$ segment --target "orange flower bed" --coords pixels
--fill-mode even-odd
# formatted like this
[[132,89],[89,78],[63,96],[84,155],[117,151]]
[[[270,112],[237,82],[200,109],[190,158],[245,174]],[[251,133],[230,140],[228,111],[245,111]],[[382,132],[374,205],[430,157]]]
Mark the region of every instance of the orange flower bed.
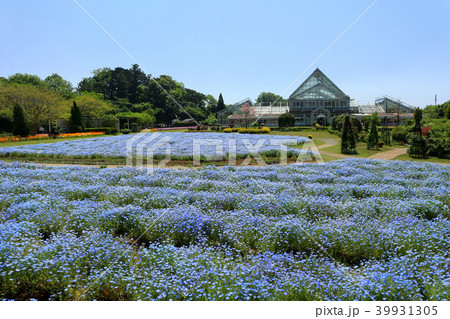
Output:
[[[1,137],[0,138],[0,143],[3,142],[25,141],[30,140],[46,139],[50,137],[46,134],[39,134],[35,135],[29,136],[25,138],[15,136]],[[95,136],[105,134],[105,132],[87,132],[83,133],[63,133],[57,136],[58,137],[66,138],[71,137],[72,137]]]
[[63,133],[58,136],[63,137],[77,137],[90,136],[101,135],[106,133],[104,132],[86,132],[84,133]]

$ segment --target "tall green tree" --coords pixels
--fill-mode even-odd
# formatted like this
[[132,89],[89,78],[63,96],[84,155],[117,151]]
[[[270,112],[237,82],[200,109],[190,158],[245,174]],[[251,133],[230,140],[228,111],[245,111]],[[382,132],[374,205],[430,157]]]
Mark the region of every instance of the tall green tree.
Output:
[[77,132],[81,132],[84,130],[84,126],[82,114],[75,101],[73,101],[73,105],[71,109],[71,113],[70,120],[72,128],[72,131]]
[[378,124],[378,116],[376,113],[372,115],[372,120],[369,134],[367,142],[367,149],[372,150],[379,150],[379,145],[378,147],[379,141],[379,135],[377,126]]
[[381,135],[381,139],[383,140],[384,144],[390,146],[392,143],[391,134],[391,130],[388,128],[382,128]]
[[70,111],[69,102],[56,93],[47,88],[43,88],[32,85],[9,84],[2,87],[0,87],[0,109],[10,110],[15,104],[19,104],[22,108],[26,117],[27,122],[30,123],[30,129],[33,134],[37,132],[39,126],[45,124],[49,121],[61,118]]
[[356,154],[357,133],[353,126],[353,122],[350,117],[348,115],[344,117],[344,119],[342,128],[341,141],[341,153],[346,154]]
[[422,136],[422,132],[421,123],[423,116],[422,110],[418,108],[416,108],[414,112],[414,118],[415,122],[414,131],[415,134],[420,134],[418,135]]
[[263,103],[284,102],[284,101],[280,95],[277,95],[271,92],[261,92],[257,98],[256,102],[259,103]]
[[112,111],[112,107],[109,102],[104,100],[103,95],[99,93],[89,92],[83,92],[82,94],[77,96],[75,100],[78,108],[80,109],[81,113],[85,116],[96,118],[100,118],[102,115]]
[[130,81],[128,89],[129,91],[129,98],[131,103],[134,104],[142,102],[142,97],[140,93],[140,89],[148,84],[149,79],[145,73],[141,70],[138,64],[133,64],[131,68],[129,73],[130,73],[129,77]]
[[219,97],[217,102],[217,106],[214,113],[216,113],[226,108],[222,94],[220,92]]
[[13,113],[13,134],[17,136],[26,137],[30,135],[30,129],[25,117],[24,112],[22,108],[19,104],[15,104],[14,106]]
[[423,138],[422,134],[422,130],[421,123],[423,116],[422,110],[418,108],[416,108],[414,112],[414,116],[415,124],[413,131],[414,131],[414,135],[410,142],[410,146],[407,151],[410,156],[413,157],[422,157],[426,156],[427,150],[426,140]]
[[67,99],[73,98],[74,96],[73,88],[72,84],[68,81],[63,79],[60,75],[59,75],[55,73],[50,76],[46,77],[44,81],[45,81],[50,89],[56,92],[57,92]]
[[12,84],[26,84],[41,87],[46,87],[47,83],[40,78],[40,77],[36,75],[32,75],[25,73],[24,74],[20,73],[15,74],[8,77],[8,82]]
[[217,100],[211,95],[209,94],[205,96],[205,101],[206,107],[209,113],[216,113],[216,111],[215,111],[217,107]]

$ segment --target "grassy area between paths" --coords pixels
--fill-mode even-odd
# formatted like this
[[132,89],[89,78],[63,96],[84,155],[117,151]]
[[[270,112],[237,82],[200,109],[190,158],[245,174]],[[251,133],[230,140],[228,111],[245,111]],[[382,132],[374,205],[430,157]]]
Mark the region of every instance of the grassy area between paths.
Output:
[[450,159],[440,158],[435,157],[421,158],[413,158],[411,157],[407,154],[403,154],[393,159],[396,160],[410,161],[419,162],[430,162],[434,163],[445,164],[449,165],[450,163]]
[[[382,152],[386,152],[392,150],[396,148],[402,148],[402,146],[384,146],[378,151],[372,150],[368,150],[367,148],[367,144],[361,142],[357,144],[357,148],[358,154],[356,155],[350,155],[353,157],[362,157],[366,158],[379,153]],[[339,144],[333,146],[321,149],[323,151],[328,152],[330,153],[341,154],[340,149],[340,143],[337,143]]]

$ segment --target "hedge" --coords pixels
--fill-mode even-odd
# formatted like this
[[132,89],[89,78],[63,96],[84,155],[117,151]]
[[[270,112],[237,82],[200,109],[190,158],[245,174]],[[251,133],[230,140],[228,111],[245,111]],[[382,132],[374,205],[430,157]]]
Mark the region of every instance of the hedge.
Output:
[[264,127],[260,129],[250,128],[227,128],[222,131],[225,133],[232,133],[251,134],[265,134],[270,133],[270,128],[266,127]]

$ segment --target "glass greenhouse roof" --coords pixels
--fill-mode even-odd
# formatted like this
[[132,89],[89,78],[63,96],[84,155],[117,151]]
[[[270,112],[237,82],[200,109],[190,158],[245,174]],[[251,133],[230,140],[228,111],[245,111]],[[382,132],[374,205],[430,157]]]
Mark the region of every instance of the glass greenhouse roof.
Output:
[[346,100],[350,98],[334,84],[323,72],[317,69],[291,94],[290,99],[298,100],[321,99],[344,99]]

